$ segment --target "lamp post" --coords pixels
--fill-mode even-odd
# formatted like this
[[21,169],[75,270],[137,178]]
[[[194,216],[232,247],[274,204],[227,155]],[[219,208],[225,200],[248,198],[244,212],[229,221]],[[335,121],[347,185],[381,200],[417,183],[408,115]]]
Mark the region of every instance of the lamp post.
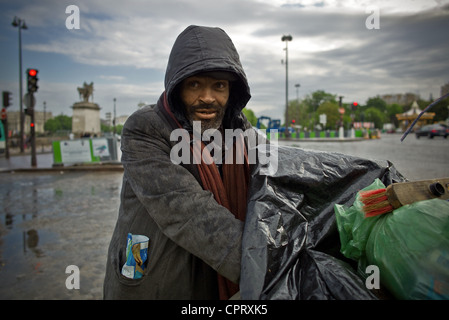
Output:
[[298,105],[299,103],[299,90],[300,84],[295,84],[296,89],[297,99]]
[[43,114],[43,132],[45,135],[45,130],[46,114],[46,101],[44,101],[43,104],[44,113]]
[[286,93],[285,99],[286,97],[285,119],[285,134],[287,138],[289,136],[288,125],[289,121],[288,123],[288,42],[293,40],[291,35],[283,35],[281,39],[281,40],[286,42],[286,48],[285,46],[286,56],[286,60],[285,64],[286,68],[286,88],[285,95]]
[[114,109],[113,112],[114,110],[113,126],[113,133],[115,138],[116,132],[116,98],[113,98],[114,105]]
[[297,99],[297,112],[296,116],[298,121],[299,121],[300,112],[299,99],[299,90],[300,84],[298,83],[296,84],[295,84]]
[[[43,104],[43,111],[44,109],[43,118],[43,133],[45,137],[45,130],[46,114],[46,101],[44,101]],[[44,143],[42,143],[42,152],[44,152]]]
[[20,115],[20,148],[20,152],[23,153],[24,151],[24,115],[23,111],[22,98],[23,94],[22,91],[22,59],[21,36],[21,30],[24,29],[24,30],[28,29],[26,25],[24,20],[20,19],[21,18],[14,17],[12,24],[14,27],[18,27],[19,33],[19,93]]

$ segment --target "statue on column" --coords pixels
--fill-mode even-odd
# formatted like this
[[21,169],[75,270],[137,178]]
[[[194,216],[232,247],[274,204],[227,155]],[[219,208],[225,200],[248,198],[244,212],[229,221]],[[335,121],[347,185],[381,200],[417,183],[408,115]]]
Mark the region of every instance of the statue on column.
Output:
[[92,102],[93,100],[93,90],[94,92],[93,85],[95,83],[91,82],[92,83],[88,84],[85,82],[84,81],[83,87],[79,87],[77,88],[80,98],[80,100],[82,96],[83,102],[89,102],[89,97],[92,96]]
[[[93,102],[93,81],[89,84],[84,82],[82,87],[78,87],[77,90],[79,94],[80,101],[73,104],[72,127],[72,133],[78,136],[82,136],[87,134],[93,135],[97,135],[101,134],[100,115],[100,109],[99,105]],[[89,101],[91,96],[92,97],[91,101]]]

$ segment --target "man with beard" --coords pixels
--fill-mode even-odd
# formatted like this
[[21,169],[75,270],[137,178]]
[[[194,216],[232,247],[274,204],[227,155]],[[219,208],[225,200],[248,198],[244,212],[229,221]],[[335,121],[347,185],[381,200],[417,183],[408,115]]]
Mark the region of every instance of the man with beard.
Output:
[[[171,150],[177,142],[169,138],[174,129],[184,129],[193,142],[195,121],[201,121],[201,132],[210,129],[223,131],[227,129],[244,131],[252,127],[241,111],[250,99],[250,90],[237,52],[231,40],[223,30],[217,28],[190,26],[179,35],[174,44],[168,62],[165,79],[165,88],[156,105],[143,108],[131,115],[123,128],[121,147],[124,172],[118,220],[110,244],[104,286],[104,298],[112,299],[228,299],[239,291],[238,285],[240,276],[242,235],[247,203],[247,190],[250,177],[248,159],[242,163],[224,163],[219,167],[213,164],[187,162],[176,165],[170,158]],[[121,271],[127,260],[126,251],[128,233],[149,237],[147,259],[140,267],[142,274],[138,279],[125,277]],[[244,144],[233,143],[235,153],[247,154]],[[135,259],[139,263],[140,255]]]

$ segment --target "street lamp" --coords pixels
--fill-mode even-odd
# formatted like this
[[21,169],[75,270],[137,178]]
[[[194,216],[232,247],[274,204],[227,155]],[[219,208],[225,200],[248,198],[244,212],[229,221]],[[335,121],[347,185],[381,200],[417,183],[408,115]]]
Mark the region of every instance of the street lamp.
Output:
[[24,30],[28,29],[25,23],[25,21],[15,16],[13,21],[12,24],[14,27],[18,27],[19,33],[19,93],[20,115],[20,152],[23,153],[24,151],[24,142],[23,138],[24,134],[24,118],[22,102],[22,95],[23,97],[22,88],[22,59],[21,36],[21,30],[24,29]]
[[295,85],[296,89],[297,101],[298,106],[297,107],[297,114],[296,116],[299,122],[300,111],[299,102],[299,90],[300,84],[298,83],[296,84]]
[[44,118],[43,116],[43,132],[45,135],[45,130],[46,114],[46,101],[44,101],[43,104],[44,113],[43,114]]
[[293,40],[291,35],[283,35],[281,39],[281,40],[286,42],[286,48],[285,46],[286,56],[286,60],[285,64],[286,68],[286,99],[285,118],[285,135],[289,137],[288,126],[288,80],[288,42]]
[[115,139],[116,131],[116,98],[113,98],[114,105],[114,109],[113,112],[114,110],[113,126],[113,131],[114,137]]

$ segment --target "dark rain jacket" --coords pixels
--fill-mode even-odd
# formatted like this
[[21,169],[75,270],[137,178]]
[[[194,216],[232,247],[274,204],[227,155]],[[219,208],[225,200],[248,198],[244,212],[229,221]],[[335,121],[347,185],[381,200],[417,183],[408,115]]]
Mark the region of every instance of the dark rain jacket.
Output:
[[[233,214],[215,201],[211,192],[203,190],[195,164],[175,165],[170,158],[170,151],[177,141],[170,141],[170,134],[177,126],[164,110],[163,103],[164,93],[156,105],[142,108],[130,116],[123,128],[121,146],[124,172],[118,220],[109,246],[104,287],[104,299],[218,299],[217,278],[218,273],[235,283],[239,283],[241,263],[241,247],[243,223],[235,218]],[[227,71],[235,73],[238,80],[232,83],[228,105],[223,123],[225,128],[245,130],[251,126],[241,112],[250,98],[249,87],[236,50],[230,38],[221,29],[195,26],[190,26],[179,35],[172,48],[167,67],[165,81],[165,91],[171,112],[185,129],[192,130],[179,101],[178,86],[183,79],[198,73],[208,71]],[[129,279],[120,274],[125,260],[127,233],[149,236],[148,263],[141,279]]]

